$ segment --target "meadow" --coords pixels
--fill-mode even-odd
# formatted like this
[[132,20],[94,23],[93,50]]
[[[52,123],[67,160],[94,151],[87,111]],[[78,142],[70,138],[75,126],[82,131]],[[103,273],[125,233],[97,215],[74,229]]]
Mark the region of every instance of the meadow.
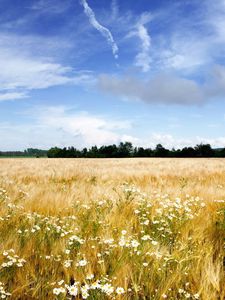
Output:
[[0,299],[100,299],[144,299],[148,300],[185,299],[221,300],[225,298],[225,159],[188,159],[133,158],[129,159],[0,159]]

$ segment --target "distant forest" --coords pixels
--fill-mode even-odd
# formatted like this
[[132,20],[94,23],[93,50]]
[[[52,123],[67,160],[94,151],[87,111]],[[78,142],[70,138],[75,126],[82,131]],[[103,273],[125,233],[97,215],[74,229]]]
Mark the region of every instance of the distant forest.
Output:
[[38,157],[61,158],[115,158],[138,157],[225,157],[225,148],[213,149],[210,144],[199,144],[194,147],[185,147],[181,149],[174,149],[170,150],[165,148],[159,143],[155,148],[155,149],[139,147],[133,147],[132,143],[128,142],[122,142],[118,145],[110,145],[98,147],[94,146],[88,149],[86,148],[79,150],[74,147],[63,148],[53,147],[48,150],[44,150],[29,148],[23,151],[0,151],[0,157]]

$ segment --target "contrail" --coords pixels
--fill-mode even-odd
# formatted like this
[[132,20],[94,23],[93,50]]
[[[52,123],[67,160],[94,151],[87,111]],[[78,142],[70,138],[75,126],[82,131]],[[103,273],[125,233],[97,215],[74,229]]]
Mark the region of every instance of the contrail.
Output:
[[90,24],[97,30],[106,38],[108,42],[111,46],[113,54],[116,60],[118,57],[118,47],[110,31],[105,27],[100,24],[97,20],[94,12],[89,6],[86,0],[80,0],[81,5],[84,7],[84,11],[86,15],[89,19]]

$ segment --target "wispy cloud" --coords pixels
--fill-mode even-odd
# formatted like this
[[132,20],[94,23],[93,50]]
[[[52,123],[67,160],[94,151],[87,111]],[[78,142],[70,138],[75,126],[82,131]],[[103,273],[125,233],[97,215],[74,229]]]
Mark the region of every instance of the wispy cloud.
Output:
[[6,101],[19,99],[23,99],[27,97],[27,94],[26,93],[18,92],[7,92],[5,93],[0,93],[0,102],[2,101]]
[[151,58],[149,53],[150,51],[151,43],[151,39],[147,29],[145,26],[145,24],[149,22],[151,19],[151,15],[147,14],[143,14],[141,18],[141,19],[137,25],[137,34],[141,41],[142,46],[141,47],[141,51],[136,57],[136,66],[141,67],[143,71],[144,72],[145,72],[149,71],[151,62]]
[[151,42],[150,36],[148,34],[147,29],[143,26],[145,25],[139,25],[138,28],[138,35],[142,42],[142,49],[140,53],[136,56],[136,65],[137,67],[141,67],[144,72],[145,72],[149,71],[150,67],[151,60],[149,54],[149,53]]
[[[3,101],[23,98],[28,97],[31,90],[39,89],[43,89],[55,86],[68,84],[81,85],[90,83],[93,79],[92,73],[85,71],[75,72],[75,70],[71,67],[58,62],[55,62],[53,57],[47,57],[40,55],[39,56],[32,53],[32,46],[30,49],[30,44],[35,44],[31,36],[29,39],[22,36],[18,37],[14,35],[5,37],[0,34],[0,63],[1,67],[0,78],[0,101]],[[14,47],[18,39],[21,43],[18,47]],[[48,44],[45,44],[43,39],[43,43],[47,48]],[[36,42],[41,42],[40,37]],[[40,45],[39,47],[41,53]],[[51,50],[49,52],[50,55]]]
[[[43,89],[55,86],[69,84],[75,84],[80,85],[83,83],[92,81],[92,75],[88,73],[84,72],[85,73],[72,74],[72,70],[70,67],[64,66],[58,63],[55,63],[39,59],[27,57],[22,57],[11,55],[8,52],[6,56],[0,56],[1,71],[0,74],[0,91],[8,91],[4,96],[0,97],[1,100],[8,100],[13,98],[16,99],[22,98],[23,95],[32,90],[37,89]],[[17,91],[22,89],[22,93]]]
[[112,16],[111,16],[114,21],[118,16],[119,12],[119,10],[117,0],[112,0],[111,5]]
[[[157,34],[154,34],[154,42],[151,49],[152,57],[154,61],[154,70],[162,70],[169,69],[177,72],[194,75],[202,73],[202,70],[206,67],[213,64],[218,61],[223,60],[225,52],[225,23],[224,19],[225,13],[225,5],[223,0],[218,0],[215,3],[209,0],[203,0],[200,5],[197,1],[193,5],[190,17],[188,12],[183,4],[178,4],[175,0],[175,4],[171,5],[172,9],[165,10],[163,7],[156,16],[155,16],[152,23],[152,27],[157,29]],[[159,24],[159,28],[157,28],[157,24]]]
[[112,51],[113,54],[116,59],[118,58],[118,47],[109,29],[100,24],[97,20],[94,12],[90,7],[87,2],[86,0],[80,0],[80,2],[84,8],[84,11],[87,16],[89,19],[90,24],[106,38],[108,43],[111,45]]
[[30,6],[30,10],[31,9],[40,13],[56,14],[60,14],[64,12],[69,8],[71,4],[69,0],[67,1],[46,0],[36,0],[35,3]]
[[141,42],[140,51],[136,56],[135,60],[135,64],[136,66],[141,68],[143,72],[148,72],[150,69],[151,59],[150,54],[151,42],[151,38],[145,25],[150,21],[152,17],[150,13],[143,13],[135,27],[135,30],[132,30],[128,35],[128,37],[137,36],[140,40]]

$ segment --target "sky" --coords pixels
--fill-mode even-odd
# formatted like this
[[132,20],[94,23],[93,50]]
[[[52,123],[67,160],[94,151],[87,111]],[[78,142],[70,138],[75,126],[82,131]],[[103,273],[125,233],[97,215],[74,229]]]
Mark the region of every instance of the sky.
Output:
[[0,150],[22,150],[31,147],[45,149],[55,146],[62,147],[74,146],[78,148],[97,146],[129,141],[136,146],[153,147],[159,143],[169,148],[176,148],[203,143],[209,143],[214,147],[225,147],[225,0],[141,0],[137,1],[123,0],[0,0]]

